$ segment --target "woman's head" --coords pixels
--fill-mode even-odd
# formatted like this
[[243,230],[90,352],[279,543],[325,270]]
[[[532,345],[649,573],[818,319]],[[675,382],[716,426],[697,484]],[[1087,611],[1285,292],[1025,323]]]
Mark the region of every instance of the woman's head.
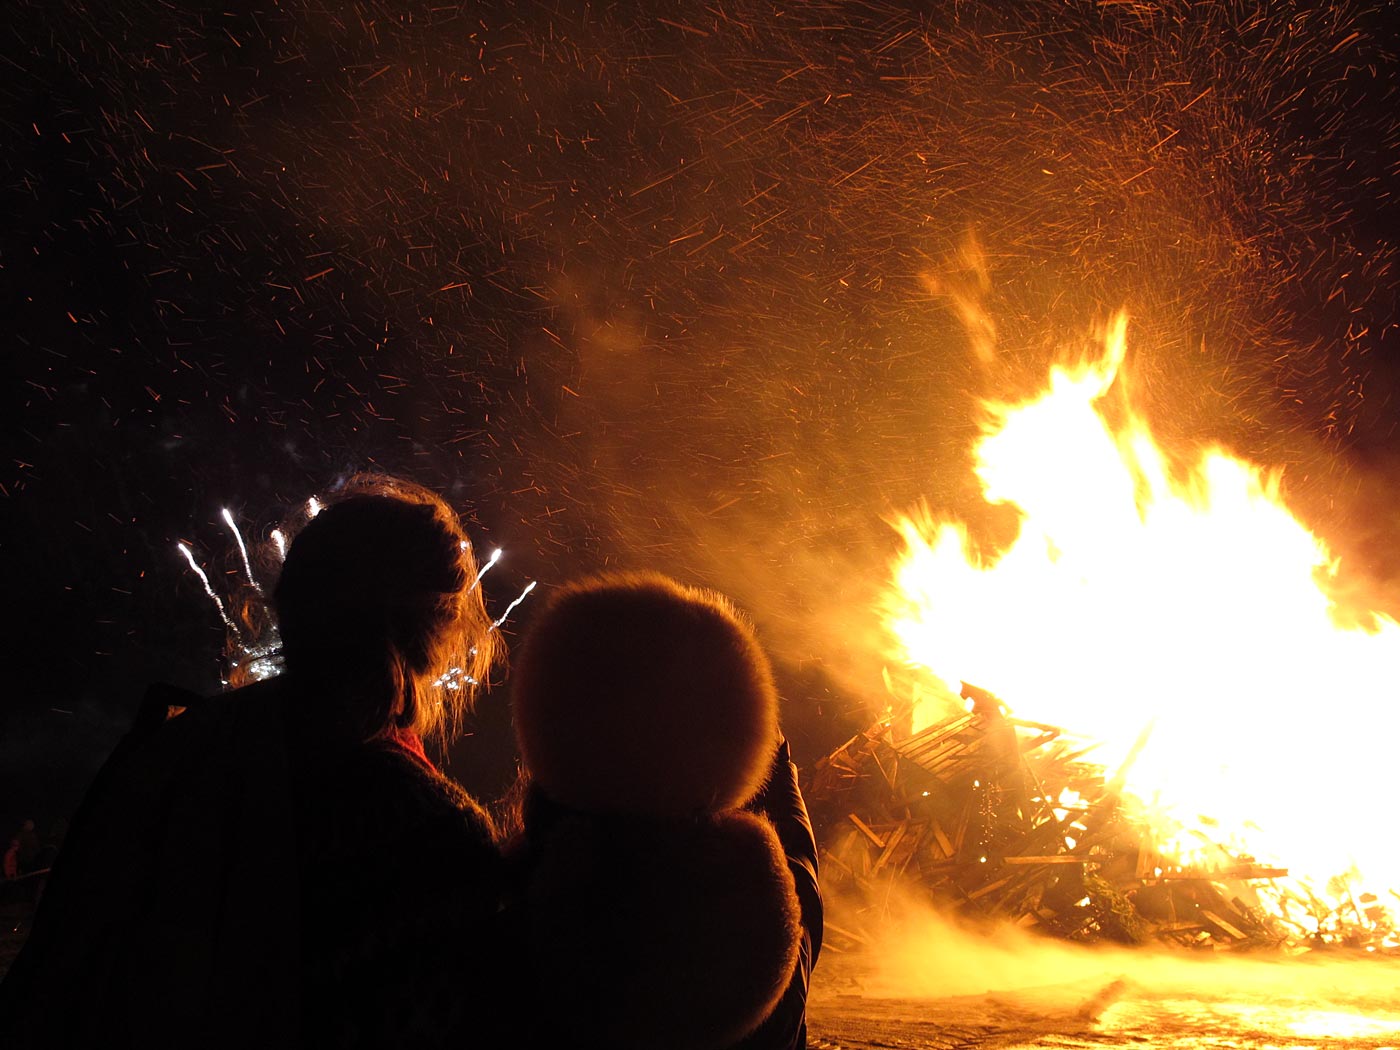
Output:
[[[297,534],[288,551],[274,597],[288,674],[305,685],[308,701],[326,705],[323,713],[361,740],[396,727],[451,737],[470,703],[476,682],[483,681],[492,663],[497,642],[476,583],[477,566],[456,514],[439,496],[415,484],[385,477],[361,476],[353,479]],[[433,685],[442,676],[450,676],[446,687]]]

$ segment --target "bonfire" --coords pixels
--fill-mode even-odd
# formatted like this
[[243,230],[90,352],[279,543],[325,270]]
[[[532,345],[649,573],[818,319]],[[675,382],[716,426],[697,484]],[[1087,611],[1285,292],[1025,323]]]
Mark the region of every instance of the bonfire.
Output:
[[1023,404],[989,403],[974,462],[986,501],[1015,508],[1020,529],[1008,548],[981,551],[963,524],[919,510],[894,522],[904,541],[884,610],[893,644],[884,715],[817,765],[812,793],[826,833],[828,884],[861,891],[873,903],[889,880],[911,880],[944,905],[1071,938],[1231,949],[1341,945],[1389,954],[1399,945],[1391,909],[1400,880],[1394,848],[1355,799],[1382,796],[1394,716],[1384,688],[1400,654],[1400,628],[1380,611],[1343,609],[1334,593],[1339,561],[1286,507],[1280,477],[1212,448],[1193,460],[1161,450],[1124,385],[1126,317],[1108,324],[1101,351],[1052,371],[1047,391]]

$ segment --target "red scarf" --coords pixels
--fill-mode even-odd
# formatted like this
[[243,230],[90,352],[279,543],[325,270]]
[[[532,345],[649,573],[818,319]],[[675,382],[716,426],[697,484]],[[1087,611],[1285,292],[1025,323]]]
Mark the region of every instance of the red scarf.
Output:
[[434,763],[427,757],[421,737],[411,727],[400,727],[394,726],[385,732],[383,739],[390,744],[421,763],[434,774],[439,772]]

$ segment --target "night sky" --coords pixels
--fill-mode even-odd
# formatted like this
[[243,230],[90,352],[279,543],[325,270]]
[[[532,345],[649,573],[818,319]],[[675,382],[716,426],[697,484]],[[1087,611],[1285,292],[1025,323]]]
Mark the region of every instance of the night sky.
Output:
[[[0,569],[11,593],[0,738],[0,821],[65,811],[153,679],[215,690],[224,631],[175,544],[185,540],[222,590],[240,563],[219,511],[228,506],[252,543],[336,479],[364,469],[403,474],[444,492],[465,515],[478,547],[506,550],[487,593],[499,612],[529,579],[548,584],[606,567],[652,567],[729,591],[751,612],[777,656],[800,754],[857,725],[881,690],[873,608],[895,541],[884,519],[924,498],[995,533],[1006,524],[979,512],[967,461],[980,397],[1034,390],[1049,360],[1121,305],[1130,311],[1130,370],[1156,431],[1181,451],[1215,441],[1284,472],[1292,501],[1382,598],[1400,572],[1400,438],[1397,423],[1397,46],[1393,5],[1050,1],[1011,4],[757,3],[659,5],[286,3],[19,2],[0,31],[5,456],[0,463]],[[511,768],[504,688],[488,695],[452,769],[487,795]],[[997,328],[994,360],[974,355],[954,303],[977,295]]]

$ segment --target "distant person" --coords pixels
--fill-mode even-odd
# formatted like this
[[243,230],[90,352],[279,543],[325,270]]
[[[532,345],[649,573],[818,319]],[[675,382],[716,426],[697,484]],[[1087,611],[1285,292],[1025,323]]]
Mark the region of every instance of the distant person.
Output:
[[11,838],[3,857],[3,875],[6,880],[14,880],[19,878],[22,870],[20,864],[21,843],[17,835]]
[[528,786],[523,804],[523,830],[509,852],[518,894],[510,907],[531,995],[521,1012],[533,1028],[519,1045],[640,1050],[721,1050],[739,1043],[754,1048],[804,1047],[806,986],[821,939],[821,902],[816,885],[816,845],[777,719],[777,699],[768,662],[748,625],[723,597],[650,574],[601,577],[564,588],[537,616],[513,671],[514,718]]
[[16,860],[20,874],[26,874],[37,869],[42,849],[42,845],[33,819],[24,819],[15,835],[17,850]]
[[292,541],[273,597],[287,666],[284,675],[205,702],[187,694],[157,694],[161,712],[187,707],[177,718],[155,717],[134,730],[99,775],[65,840],[30,938],[0,990],[0,1047],[411,1047],[438,1022],[417,991],[446,928],[469,960],[477,930],[496,915],[502,867],[491,822],[477,804],[433,767],[423,741],[451,739],[475,688],[492,665],[494,635],[475,582],[478,570],[456,515],[441,498],[409,482],[363,476],[348,483]]

